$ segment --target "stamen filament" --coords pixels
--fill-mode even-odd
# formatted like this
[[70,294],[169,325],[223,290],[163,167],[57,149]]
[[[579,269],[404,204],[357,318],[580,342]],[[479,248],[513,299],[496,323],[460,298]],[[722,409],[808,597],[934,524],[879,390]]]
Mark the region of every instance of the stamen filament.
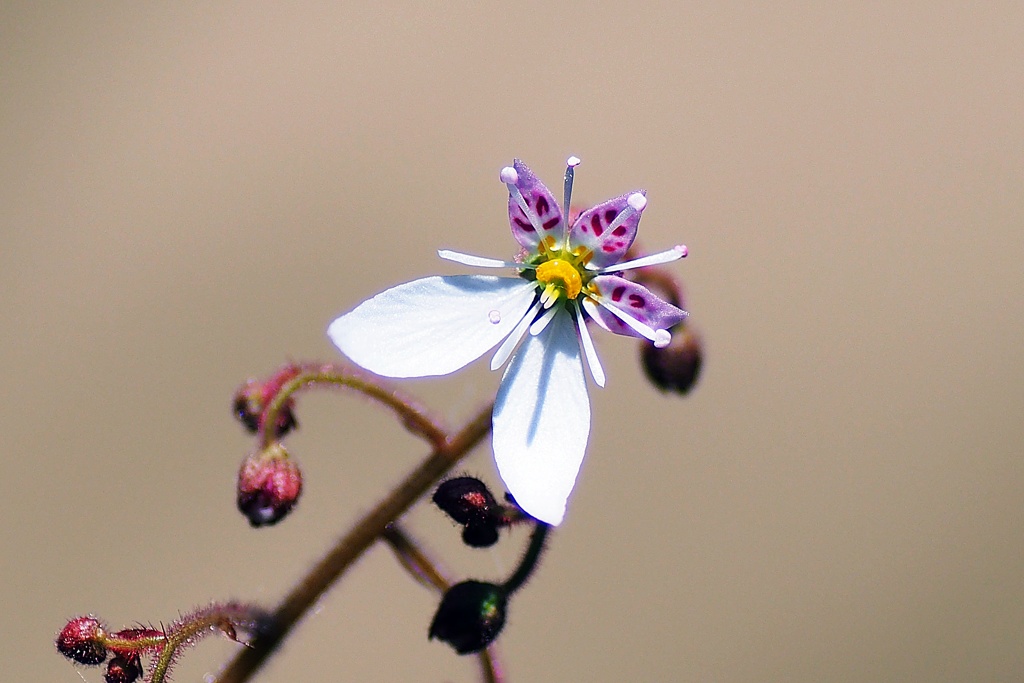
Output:
[[632,329],[654,343],[657,348],[663,348],[669,344],[671,340],[671,334],[666,330],[661,329],[657,330],[642,322],[605,300],[598,300],[596,303],[600,305]]
[[[578,157],[570,156],[567,160],[567,166],[564,178],[563,211],[563,218],[567,227],[569,224],[569,216],[574,174],[574,168],[582,162]],[[564,249],[568,250],[568,237],[569,231],[566,229]]]
[[437,253],[440,258],[464,265],[477,267],[492,268],[533,268],[533,266],[513,262],[461,253],[449,250],[439,250]]
[[641,192],[635,192],[627,197],[627,205],[615,218],[606,229],[609,233],[613,231],[634,215],[643,211],[647,203],[646,197]]
[[516,185],[507,182],[506,184],[511,196],[515,199],[520,208],[529,220],[537,235],[543,235],[541,220],[539,218],[528,205],[521,192]]
[[683,258],[687,255],[688,251],[686,245],[677,245],[671,249],[639,258],[612,265],[605,268],[597,269],[602,274],[611,273],[626,270],[667,263]]

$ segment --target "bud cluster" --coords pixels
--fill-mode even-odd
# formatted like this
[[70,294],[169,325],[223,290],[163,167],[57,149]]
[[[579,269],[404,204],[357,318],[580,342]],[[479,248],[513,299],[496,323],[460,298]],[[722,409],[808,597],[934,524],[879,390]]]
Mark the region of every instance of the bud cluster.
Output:
[[105,677],[106,683],[132,683],[142,676],[141,654],[158,652],[166,643],[166,635],[161,631],[145,628],[131,628],[109,633],[97,619],[91,616],[82,616],[71,619],[56,638],[56,647],[60,653],[72,660],[85,665],[94,666],[107,662]]
[[77,617],[70,620],[56,637],[57,651],[74,661],[89,666],[97,666],[106,662],[105,683],[133,683],[144,675],[142,657],[150,657],[149,683],[163,683],[168,679],[170,668],[183,649],[193,645],[206,636],[216,633],[220,633],[237,642],[236,628],[253,635],[261,631],[267,623],[267,614],[257,607],[243,603],[227,602],[211,604],[188,613],[161,630],[142,627],[128,628],[110,633],[98,619],[90,615]]
[[459,476],[444,481],[437,488],[432,499],[437,506],[463,528],[463,542],[472,547],[489,547],[498,541],[500,529],[519,523],[533,522],[534,529],[529,546],[512,575],[503,584],[470,580],[453,585],[445,591],[428,631],[429,638],[447,642],[459,654],[478,652],[487,647],[500,633],[505,623],[509,598],[531,575],[537,564],[550,526],[530,517],[519,508],[509,494],[505,496],[508,504],[499,504],[483,481],[469,476]]
[[491,546],[498,541],[499,529],[528,519],[517,506],[499,504],[486,485],[477,478],[466,476],[460,476],[445,480],[437,488],[432,499],[437,506],[457,523],[463,526],[462,538],[466,545],[478,548]]

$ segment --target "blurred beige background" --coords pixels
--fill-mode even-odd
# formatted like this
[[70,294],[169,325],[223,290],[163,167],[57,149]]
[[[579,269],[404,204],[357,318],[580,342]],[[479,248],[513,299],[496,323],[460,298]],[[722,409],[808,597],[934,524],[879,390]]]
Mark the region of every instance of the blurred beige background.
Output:
[[[306,492],[297,512],[279,527],[253,532],[233,507],[234,476],[250,442],[230,416],[230,394],[245,377],[268,373],[286,360],[336,357],[323,331],[334,316],[389,285],[428,274],[461,272],[434,255],[439,246],[498,258],[513,254],[498,169],[519,155],[556,188],[568,154],[581,156],[576,198],[591,202],[642,186],[651,200],[639,236],[650,251],[685,241],[692,255],[677,266],[708,350],[703,382],[691,398],[662,397],[639,374],[635,343],[608,335],[598,338],[610,388],[593,392],[593,440],[570,511],[533,583],[516,599],[501,643],[509,681],[1012,681],[1024,678],[1024,310],[1024,6],[1017,2],[759,3],[714,1],[658,3],[442,3],[140,4],[4,3],[0,9],[0,296],[3,504],[0,641],[5,681],[78,681],[74,668],[52,651],[52,635],[73,615],[93,611],[115,626],[165,621],[214,597],[274,602],[331,541],[424,454],[424,448],[364,401],[325,393],[300,405],[301,431],[287,442],[306,470]],[[473,681],[477,664],[424,637],[436,599],[404,576],[387,552],[377,547],[325,601],[259,679],[263,681]],[[493,553],[464,550],[445,518],[421,505],[408,522],[457,576],[498,577],[509,568],[526,537],[520,532]],[[455,377],[406,384],[457,423],[495,392],[499,377],[480,364]],[[227,661],[236,646],[215,639],[187,654],[175,679],[195,682]],[[483,447],[463,468],[497,482]]]

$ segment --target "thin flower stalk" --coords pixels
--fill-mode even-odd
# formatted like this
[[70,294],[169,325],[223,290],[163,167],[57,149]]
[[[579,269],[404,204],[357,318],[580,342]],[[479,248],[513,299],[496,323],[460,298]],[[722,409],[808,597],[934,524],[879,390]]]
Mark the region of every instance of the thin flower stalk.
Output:
[[399,519],[404,513],[477,445],[490,432],[493,404],[489,404],[459,431],[449,437],[415,468],[384,498],[352,527],[319,562],[314,565],[270,615],[267,626],[247,647],[239,652],[217,679],[215,683],[243,683],[251,678],[290,633],[298,622],[320,598],[384,532],[388,525]]
[[260,421],[260,440],[264,448],[268,447],[279,437],[272,426],[278,424],[277,418],[281,410],[286,406],[293,395],[300,391],[317,386],[339,386],[354,390],[390,408],[401,418],[403,425],[413,433],[421,436],[436,448],[444,444],[447,435],[444,426],[419,407],[417,401],[400,391],[381,384],[378,379],[369,377],[357,369],[334,364],[304,366],[293,378],[284,383],[268,404]]
[[[388,525],[382,537],[390,547],[401,564],[413,578],[423,585],[433,589],[442,594],[451,587],[452,582],[443,575],[437,565],[405,531],[398,522]],[[480,664],[483,683],[501,683],[503,678],[497,656],[497,646],[493,644],[477,653]]]

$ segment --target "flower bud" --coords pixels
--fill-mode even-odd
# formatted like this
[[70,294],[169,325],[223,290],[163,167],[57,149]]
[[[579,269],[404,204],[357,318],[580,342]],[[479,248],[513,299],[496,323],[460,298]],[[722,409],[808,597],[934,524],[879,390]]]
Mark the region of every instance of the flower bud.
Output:
[[663,391],[672,391],[682,394],[688,393],[696,383],[701,368],[703,351],[700,337],[686,325],[680,325],[673,330],[672,339],[668,346],[660,349],[649,343],[643,344],[641,350],[642,363],[648,379]]
[[498,524],[478,524],[470,523],[465,526],[462,533],[463,542],[468,546],[475,548],[483,548],[493,546],[499,539]]
[[[250,379],[237,390],[234,397],[233,407],[236,418],[252,433],[257,433],[260,427],[262,416],[265,409],[284,384],[297,376],[300,370],[297,366],[290,365],[285,367],[266,380]],[[277,414],[275,429],[275,436],[280,437],[298,426],[294,413],[294,402],[290,397],[281,407]]]
[[59,652],[70,659],[85,665],[98,665],[107,659],[107,650],[104,644],[105,634],[103,627],[98,620],[90,616],[82,616],[73,619],[65,626],[56,639],[56,646]]
[[458,654],[466,654],[480,651],[489,645],[499,634],[505,623],[507,603],[507,596],[500,586],[471,580],[454,585],[445,593],[429,629],[429,639],[436,638],[450,644]]
[[298,465],[290,458],[282,445],[276,442],[264,450],[246,457],[241,466],[238,477],[237,504],[240,511],[246,516],[253,527],[273,525],[287,515],[295,504],[301,492],[302,478]]
[[106,683],[132,683],[142,676],[143,672],[139,655],[133,653],[125,656],[117,655],[109,661],[104,679]]
[[464,543],[473,547],[488,547],[498,541],[498,529],[503,523],[504,510],[497,502],[485,484],[474,477],[463,476],[446,480],[439,485],[432,498],[433,502],[454,520],[465,527],[462,535]]

